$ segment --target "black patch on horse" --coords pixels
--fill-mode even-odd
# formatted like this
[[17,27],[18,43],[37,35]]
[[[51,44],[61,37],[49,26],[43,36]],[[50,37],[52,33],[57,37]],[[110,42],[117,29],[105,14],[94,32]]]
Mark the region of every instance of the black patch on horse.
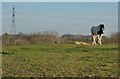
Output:
[[103,26],[105,25],[101,24],[99,25],[100,29],[100,30],[96,33],[100,35],[103,34],[103,30],[101,30],[105,27]]

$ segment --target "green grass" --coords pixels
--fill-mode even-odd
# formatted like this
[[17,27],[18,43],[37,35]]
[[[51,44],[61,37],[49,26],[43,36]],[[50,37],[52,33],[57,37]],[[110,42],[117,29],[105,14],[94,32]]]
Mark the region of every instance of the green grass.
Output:
[[90,45],[84,45],[66,44],[39,44],[35,45],[27,45],[9,46],[5,46],[3,47],[2,64],[2,76],[5,77],[83,77],[87,76],[92,77],[96,76],[103,77],[117,77],[118,75],[118,45],[116,44],[97,45],[96,46]]

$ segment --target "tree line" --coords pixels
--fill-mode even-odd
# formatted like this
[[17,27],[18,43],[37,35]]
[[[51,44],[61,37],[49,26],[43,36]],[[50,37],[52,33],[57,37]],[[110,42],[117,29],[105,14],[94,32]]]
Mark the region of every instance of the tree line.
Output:
[[[42,31],[44,32],[40,32],[28,34],[24,34],[20,32],[19,34],[14,35],[8,34],[6,33],[2,35],[2,39],[1,37],[0,40],[2,40],[2,45],[18,45],[31,44],[35,44],[50,43],[74,43],[74,41],[78,41],[85,42],[91,44],[92,40],[92,39],[91,35],[79,35],[65,34],[61,36],[59,36],[58,32],[54,31]],[[103,44],[118,43],[119,38],[118,38],[120,35],[120,33],[114,33],[109,36],[111,37],[103,36],[102,42]]]

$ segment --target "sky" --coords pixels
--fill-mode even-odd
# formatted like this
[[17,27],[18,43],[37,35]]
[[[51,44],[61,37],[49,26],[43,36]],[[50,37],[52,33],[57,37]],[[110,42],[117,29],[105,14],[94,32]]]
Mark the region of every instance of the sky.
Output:
[[109,36],[111,33],[118,32],[118,3],[116,2],[3,2],[2,5],[2,32],[3,34],[7,32],[8,33],[10,33],[12,22],[12,12],[13,4],[15,8],[16,30],[18,34],[19,32],[26,33],[30,33],[42,31],[56,31],[58,32],[60,36],[64,34],[85,35],[90,35],[90,29],[93,25],[97,25],[101,23],[104,23],[105,25],[105,34],[103,35]]

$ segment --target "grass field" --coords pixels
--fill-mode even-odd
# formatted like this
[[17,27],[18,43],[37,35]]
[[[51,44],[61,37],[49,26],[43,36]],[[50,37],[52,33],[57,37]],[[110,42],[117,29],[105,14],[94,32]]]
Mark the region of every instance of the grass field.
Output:
[[114,44],[98,45],[95,46],[91,45],[85,45],[67,44],[37,44],[33,45],[27,45],[9,46],[5,46],[3,47],[2,62],[2,76],[5,77],[83,77],[87,76],[92,77],[96,76],[103,77],[117,77],[118,75],[118,44]]

